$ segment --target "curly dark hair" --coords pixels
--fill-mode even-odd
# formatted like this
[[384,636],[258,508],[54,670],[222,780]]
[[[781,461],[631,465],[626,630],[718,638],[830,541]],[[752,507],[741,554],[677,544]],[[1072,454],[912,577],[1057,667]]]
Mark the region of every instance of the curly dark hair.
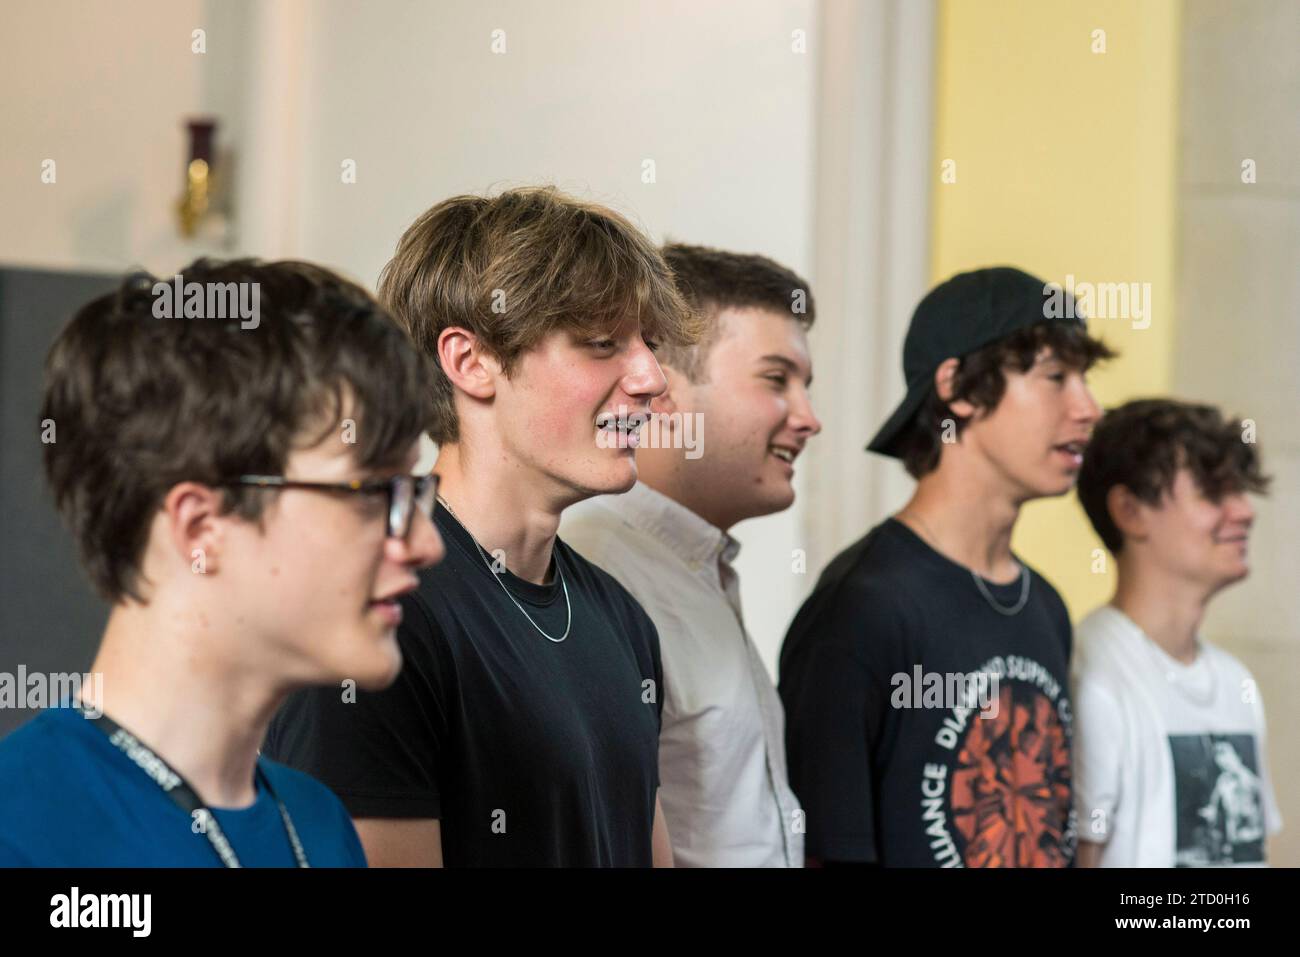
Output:
[[1111,487],[1123,485],[1142,501],[1155,506],[1172,488],[1179,469],[1188,468],[1201,493],[1212,501],[1237,492],[1266,493],[1271,478],[1263,474],[1261,459],[1256,445],[1244,440],[1242,420],[1227,418],[1216,407],[1167,399],[1133,400],[1106,413],[1089,442],[1077,483],[1078,496],[1097,534],[1113,554],[1121,553],[1124,538],[1112,520],[1106,501]]
[[[1101,341],[1090,336],[1082,324],[1045,321],[1017,331],[962,358],[953,382],[953,401],[966,400],[980,410],[990,411],[996,408],[1005,391],[1007,369],[1022,373],[1032,368],[1040,352],[1045,348],[1069,368],[1086,371],[1099,361],[1112,358],[1116,354]],[[898,441],[899,457],[910,475],[918,479],[937,468],[942,450],[945,420],[952,420],[958,437],[971,419],[956,415],[931,386],[925,399]]]

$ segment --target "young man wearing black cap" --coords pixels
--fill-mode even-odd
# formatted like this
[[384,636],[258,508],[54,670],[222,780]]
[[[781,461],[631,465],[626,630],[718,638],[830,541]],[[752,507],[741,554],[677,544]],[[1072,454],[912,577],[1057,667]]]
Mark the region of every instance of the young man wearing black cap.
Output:
[[1021,506],[1032,499],[1061,495],[1071,489],[1099,409],[1084,380],[1089,367],[1112,352],[1090,336],[1074,308],[1056,309],[1051,287],[1019,270],[1004,267],[959,274],[931,291],[915,310],[903,350],[908,395],[867,448],[900,459],[919,483],[908,504],[834,559],[792,624],[781,652],[780,691],[786,711],[790,778],[807,816],[806,848],[810,863],[859,863],[892,866],[1066,866],[1072,861],[1076,834],[1071,803],[1068,678],[1071,632],[1066,607],[1050,584],[1011,553],[1010,540]]

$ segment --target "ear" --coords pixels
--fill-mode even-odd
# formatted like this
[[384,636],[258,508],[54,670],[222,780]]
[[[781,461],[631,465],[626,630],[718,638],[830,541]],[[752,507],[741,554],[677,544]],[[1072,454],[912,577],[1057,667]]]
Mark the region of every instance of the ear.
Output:
[[1145,540],[1149,535],[1147,516],[1148,506],[1144,503],[1125,485],[1115,485],[1110,488],[1106,497],[1106,506],[1112,522],[1122,535],[1125,542]]
[[953,400],[956,376],[960,366],[960,360],[954,357],[950,357],[942,362],[936,370],[934,377],[934,387],[939,398],[948,405],[954,414],[963,419],[973,417],[976,411],[974,405],[963,399]]
[[495,394],[496,380],[504,372],[499,363],[485,351],[480,341],[474,333],[461,327],[450,327],[440,332],[437,343],[437,358],[443,370],[456,388],[477,399],[491,399]]
[[170,489],[163,502],[161,518],[167,533],[167,541],[174,556],[194,574],[208,574],[218,570],[222,554],[224,524],[220,512],[222,497],[221,492],[201,483],[187,481],[178,484]]

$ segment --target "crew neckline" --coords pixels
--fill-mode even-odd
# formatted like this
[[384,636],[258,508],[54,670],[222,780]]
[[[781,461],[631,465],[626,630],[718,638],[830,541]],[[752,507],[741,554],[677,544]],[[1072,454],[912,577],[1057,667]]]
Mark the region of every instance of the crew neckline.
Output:
[[1196,657],[1190,662],[1183,662],[1173,656],[1157,642],[1149,636],[1141,626],[1125,612],[1113,604],[1109,603],[1104,608],[1118,617],[1125,626],[1131,630],[1132,636],[1144,643],[1156,652],[1162,664],[1183,674],[1188,674],[1207,665],[1207,645],[1198,633],[1196,637]]
[[507,592],[515,598],[543,609],[553,604],[563,592],[561,577],[562,550],[560,540],[557,534],[552,549],[552,581],[547,584],[539,584],[520,578],[505,567],[500,574],[493,571],[475,539],[441,502],[436,502],[434,513],[434,521],[445,540],[451,540],[471,563],[490,579],[494,579],[506,587]]
[[[999,583],[980,575],[967,566],[955,561],[937,550],[906,524],[892,515],[885,519],[884,525],[903,537],[914,549],[918,549],[934,566],[943,568],[947,572],[976,577],[995,594],[1010,596],[1018,595],[1023,587],[1020,574],[1009,583]],[[1023,574],[1033,576],[1032,569],[1013,550],[1012,557],[1024,569]]]

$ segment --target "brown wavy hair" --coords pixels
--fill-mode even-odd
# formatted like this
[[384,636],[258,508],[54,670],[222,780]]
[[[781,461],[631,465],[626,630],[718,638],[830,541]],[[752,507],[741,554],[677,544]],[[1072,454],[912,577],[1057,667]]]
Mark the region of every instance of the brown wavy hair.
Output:
[[442,444],[460,439],[452,384],[436,359],[438,337],[446,328],[459,327],[472,332],[509,375],[521,356],[552,331],[563,329],[581,334],[606,334],[631,315],[639,317],[644,338],[670,344],[691,344],[700,337],[700,319],[675,289],[668,266],[650,241],[626,218],[607,208],[567,196],[551,186],[511,189],[491,198],[463,194],[446,200],[426,211],[405,231],[379,280],[379,298],[432,360],[431,392],[434,409],[433,439]]

